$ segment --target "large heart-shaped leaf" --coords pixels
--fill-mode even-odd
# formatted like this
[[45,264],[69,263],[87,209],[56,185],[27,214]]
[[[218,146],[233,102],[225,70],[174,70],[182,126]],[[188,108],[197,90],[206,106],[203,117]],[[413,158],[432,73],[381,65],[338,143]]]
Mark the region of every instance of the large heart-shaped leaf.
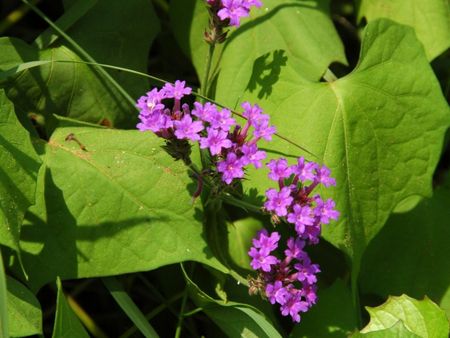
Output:
[[358,16],[360,20],[364,17],[370,22],[379,18],[386,18],[391,19],[399,23],[411,26],[414,28],[417,36],[424,46],[426,54],[430,61],[450,47],[450,8],[447,0],[429,0],[425,1],[419,0],[360,0],[359,5]]
[[154,269],[167,264],[189,260],[203,262],[223,271],[227,271],[213,256],[207,247],[203,234],[201,205],[192,203],[192,192],[195,188],[195,182],[189,178],[186,167],[182,163],[176,162],[161,149],[162,142],[152,134],[135,131],[123,131],[86,127],[78,127],[75,125],[57,128],[45,147],[44,164],[38,178],[38,202],[27,215],[22,238],[25,267],[30,276],[30,284],[34,289],[58,276],[62,278],[75,278],[112,275]]
[[[257,81],[265,77],[276,80],[279,72],[287,58],[294,62],[298,73],[307,78],[316,80],[321,77],[332,61],[346,62],[343,46],[329,17],[329,1],[319,1],[315,0],[306,2],[294,0],[265,0],[263,6],[259,9],[253,9],[250,19],[244,20],[239,28],[231,30],[225,44],[220,60],[217,97],[222,103],[233,106],[241,93],[251,81]],[[205,70],[205,61],[209,46],[202,40],[203,34],[208,25],[208,14],[204,1],[200,0],[178,0],[171,3],[171,15],[173,28],[180,44],[191,58],[201,80]]]
[[[398,203],[412,195],[428,196],[431,192],[431,178],[440,154],[444,133],[450,123],[450,114],[437,81],[428,63],[422,48],[412,29],[387,20],[379,20],[368,25],[364,34],[359,63],[352,73],[331,83],[314,83],[303,80],[289,63],[283,70],[268,99],[259,102],[270,115],[280,134],[303,146],[317,156],[314,160],[324,163],[332,169],[332,173],[337,181],[337,188],[330,193],[334,198],[341,213],[339,223],[324,227],[324,237],[353,257],[353,278],[357,278],[360,259],[365,247],[384,225],[390,213]],[[299,149],[276,137],[268,146],[272,157],[301,155]],[[270,186],[266,169],[249,173],[250,179],[244,182],[247,191],[255,186],[262,193]],[[246,91],[243,98],[256,102],[257,91]]]
[[450,219],[450,183],[435,190],[433,197],[429,200],[422,201],[420,205],[409,213],[392,215],[386,225],[369,246],[363,258],[360,280],[361,289],[362,293],[374,293],[385,297],[391,294],[406,293],[414,297],[419,298],[426,295],[440,304],[450,319],[450,247],[447,242],[450,237],[450,229],[448,220]]
[[22,126],[16,117],[12,103],[7,99],[4,91],[0,88],[0,243],[18,251],[19,247],[20,230],[23,221],[24,215],[29,206],[33,204],[35,199],[36,181],[37,174],[40,165],[40,161],[31,142],[29,134]]

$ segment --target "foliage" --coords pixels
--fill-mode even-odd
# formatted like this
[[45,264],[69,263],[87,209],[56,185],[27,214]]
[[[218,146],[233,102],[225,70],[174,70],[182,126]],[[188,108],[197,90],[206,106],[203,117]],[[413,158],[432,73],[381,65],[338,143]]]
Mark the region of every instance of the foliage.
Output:
[[[448,127],[450,11],[447,1],[296,0],[249,0],[257,8],[241,7],[239,22],[220,19],[233,13],[220,11],[233,2],[216,0],[42,1],[38,7],[26,0],[7,0],[0,12],[0,337],[38,335],[58,337],[146,336],[271,337],[447,337],[450,314],[449,185]],[[292,236],[283,216],[270,215],[265,190],[273,187],[266,164],[283,156],[292,166],[300,156],[330,168],[337,186],[318,190],[325,200],[332,197],[340,214],[338,221],[322,225],[322,242],[307,249],[304,255],[320,265],[317,303],[294,324],[267,301],[272,300],[258,284],[252,261],[264,228],[285,240]],[[238,114],[244,101],[259,105],[269,117],[277,133],[259,142],[267,157],[262,168],[246,168],[244,178],[222,183],[216,176],[224,151],[209,152],[193,142],[136,130],[138,115],[136,100],[156,85],[166,91],[175,80],[184,80],[194,90],[184,103],[209,102],[233,112],[237,123],[243,126],[251,119]],[[239,142],[239,126],[224,144]],[[296,178],[279,179],[280,188]],[[172,118],[178,119],[175,98]]]

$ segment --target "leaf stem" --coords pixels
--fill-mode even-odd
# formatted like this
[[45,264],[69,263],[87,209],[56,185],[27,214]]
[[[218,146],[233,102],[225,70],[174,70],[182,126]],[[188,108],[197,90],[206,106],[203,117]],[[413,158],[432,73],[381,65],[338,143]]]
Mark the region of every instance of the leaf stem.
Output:
[[[185,309],[187,301],[188,295],[188,286],[186,283],[186,286],[184,290],[183,295],[180,311],[178,316],[178,320],[175,334],[175,338],[180,338],[184,317]],[[196,263],[192,263],[191,268],[191,274],[193,271]],[[182,262],[180,265],[183,271],[183,267]]]
[[80,320],[91,334],[95,337],[101,338],[105,338],[108,337],[89,315],[78,303],[71,295],[65,294],[66,298],[69,305],[73,311]]
[[[201,94],[207,97],[209,93],[209,84],[212,61],[215,49],[215,44],[217,44],[213,41],[209,43],[209,47],[207,55],[206,60],[205,72],[203,82],[201,86]],[[204,97],[203,100],[205,99]]]
[[337,77],[328,67],[323,76],[323,79],[328,82],[330,83],[335,81],[339,79]]

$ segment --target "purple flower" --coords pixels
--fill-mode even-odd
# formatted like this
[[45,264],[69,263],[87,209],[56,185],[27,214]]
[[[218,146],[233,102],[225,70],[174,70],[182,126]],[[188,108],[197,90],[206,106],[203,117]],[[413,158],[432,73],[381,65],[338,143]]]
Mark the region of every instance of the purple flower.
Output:
[[339,216],[339,211],[335,210],[335,203],[331,198],[329,199],[325,202],[320,198],[321,197],[317,195],[313,198],[316,202],[316,206],[314,210],[315,216],[319,218],[320,222],[320,223],[327,224],[330,222],[330,219],[337,220]]
[[227,109],[223,109],[220,111],[217,110],[211,114],[211,117],[209,121],[211,125],[211,127],[215,128],[219,128],[225,131],[229,131],[231,127],[235,125],[236,124],[235,120],[231,117],[231,111]]
[[222,21],[228,19],[229,19],[231,26],[240,26],[240,17],[245,17],[249,15],[249,12],[247,8],[243,6],[243,0],[222,0],[223,7],[217,14]]
[[227,138],[228,134],[227,132],[219,129],[207,128],[207,133],[208,133],[206,138],[200,138],[200,148],[204,149],[205,148],[209,148],[211,155],[217,155],[221,153],[222,148],[230,148],[232,145],[232,141]]
[[228,184],[230,184],[234,178],[242,178],[244,175],[243,166],[240,160],[235,153],[231,152],[227,155],[226,159],[217,163],[217,170],[222,173],[222,180]]
[[189,87],[185,87],[185,81],[182,81],[176,80],[174,86],[170,83],[166,83],[163,88],[163,90],[167,98],[174,98],[178,100],[179,100],[185,95],[190,95],[192,91],[193,90]]
[[191,115],[186,115],[179,121],[174,121],[175,135],[178,139],[183,139],[198,140],[200,139],[199,132],[204,129],[203,123],[199,121],[192,121]]
[[152,89],[154,90],[149,91],[146,95],[139,98],[137,102],[136,107],[140,109],[140,114],[147,115],[149,115],[156,111],[162,111],[165,107],[161,102],[161,100],[165,98],[165,97],[161,90],[161,92],[157,90],[157,88]]
[[243,154],[242,160],[245,165],[249,164],[249,163],[253,164],[256,169],[257,167],[257,169],[262,167],[261,161],[265,159],[267,154],[263,151],[259,151],[257,145],[255,144],[244,144],[241,149],[241,150]]
[[269,178],[275,181],[278,181],[287,178],[289,178],[292,173],[292,168],[288,166],[287,160],[283,158],[282,158],[278,160],[271,160],[267,165],[268,168],[269,166],[270,171],[268,175]]
[[315,264],[311,264],[308,262],[303,262],[302,264],[300,263],[295,264],[294,267],[298,272],[297,275],[297,280],[301,282],[305,282],[310,285],[316,283],[317,281],[316,273],[320,272],[320,270],[319,265]]
[[319,242],[319,238],[321,231],[321,227],[320,222],[316,219],[315,223],[313,225],[307,226],[305,227],[304,231],[301,236],[302,238],[307,239],[308,239],[310,244],[316,244]]
[[137,124],[137,128],[141,131],[151,130],[156,133],[169,128],[173,127],[173,122],[169,116],[165,114],[160,111],[155,111],[149,115],[144,115],[140,114],[138,118],[142,121]]
[[251,6],[254,6],[258,8],[262,6],[262,2],[259,0],[243,0],[243,2],[242,6],[248,9],[251,9]]
[[305,242],[299,238],[296,238],[290,237],[287,242],[287,246],[288,248],[284,251],[286,258],[290,260],[294,259],[301,260],[305,259],[307,255],[303,250],[304,246],[305,246]]
[[312,181],[314,180],[316,176],[314,171],[317,167],[317,164],[313,162],[306,162],[305,164],[305,160],[303,157],[299,157],[297,161],[297,165],[292,166],[293,171],[298,177],[302,182],[308,181],[308,180]]
[[290,294],[290,297],[288,297],[287,301],[282,305],[280,309],[283,316],[285,316],[290,315],[293,321],[298,322],[300,322],[300,317],[299,312],[305,312],[307,311],[309,307],[307,302],[303,301],[301,295],[297,293],[293,294]]
[[266,272],[272,271],[271,270],[271,266],[277,264],[278,264],[279,260],[274,256],[270,255],[266,252],[262,250],[257,250],[256,248],[252,247],[248,253],[250,257],[252,257],[251,265],[254,270],[258,270],[260,269]]
[[293,212],[288,214],[287,221],[295,225],[295,228],[298,234],[301,235],[304,233],[306,224],[307,225],[312,225],[314,222],[314,218],[312,214],[312,211],[310,207],[305,205],[303,207],[296,203],[293,207]]
[[252,241],[254,247],[266,252],[270,253],[272,251],[276,250],[278,246],[278,242],[280,238],[280,236],[278,232],[272,232],[270,236],[268,236],[268,233],[266,229],[262,229],[264,230],[259,231],[256,238],[255,237]]
[[316,175],[315,182],[321,183],[326,187],[328,187],[332,185],[336,185],[336,183],[335,179],[330,177],[330,170],[325,166],[323,166],[319,168],[316,168]]
[[218,113],[216,105],[206,102],[203,106],[202,104],[198,102],[194,102],[194,107],[195,107],[192,111],[192,115],[193,115],[206,122],[210,122],[213,116]]
[[266,192],[267,201],[265,202],[264,207],[269,211],[274,211],[278,216],[282,217],[287,215],[287,209],[291,204],[294,199],[290,196],[291,192],[291,187],[283,187],[280,192],[274,189],[268,189]]
[[306,300],[309,305],[310,306],[316,303],[317,299],[316,286],[315,284],[304,284],[301,291],[301,294]]
[[269,118],[267,115],[262,114],[262,109],[256,104],[252,106],[249,102],[245,102],[241,105],[244,110],[243,114],[242,114],[248,121],[251,125],[261,123],[265,121]]
[[254,137],[257,139],[263,138],[267,141],[271,141],[272,139],[272,135],[276,133],[276,130],[274,126],[270,126],[267,120],[262,122],[255,125],[254,126],[255,129],[253,133]]
[[275,304],[275,302],[280,304],[282,305],[286,303],[286,299],[290,296],[289,291],[284,287],[282,282],[277,280],[274,284],[268,283],[266,286],[265,292],[268,299],[271,304]]

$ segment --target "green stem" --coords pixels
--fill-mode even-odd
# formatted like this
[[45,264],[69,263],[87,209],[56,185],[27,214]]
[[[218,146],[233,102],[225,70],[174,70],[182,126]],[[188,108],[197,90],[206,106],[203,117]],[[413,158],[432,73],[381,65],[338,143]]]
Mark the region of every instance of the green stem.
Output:
[[[186,285],[183,296],[180,311],[178,316],[178,320],[175,334],[175,338],[180,338],[184,317],[185,309],[187,301],[188,295],[188,286]],[[192,273],[196,263],[192,263],[191,268],[191,273]],[[181,264],[180,263],[181,267],[183,270],[182,262]]]
[[215,49],[215,42],[211,42],[209,45],[208,53],[206,59],[206,64],[204,77],[203,82],[201,88],[201,93],[206,97],[208,96],[209,92],[209,86],[210,74],[212,63],[212,61]]
[[328,67],[323,77],[327,82],[333,82],[339,79],[337,77]]

